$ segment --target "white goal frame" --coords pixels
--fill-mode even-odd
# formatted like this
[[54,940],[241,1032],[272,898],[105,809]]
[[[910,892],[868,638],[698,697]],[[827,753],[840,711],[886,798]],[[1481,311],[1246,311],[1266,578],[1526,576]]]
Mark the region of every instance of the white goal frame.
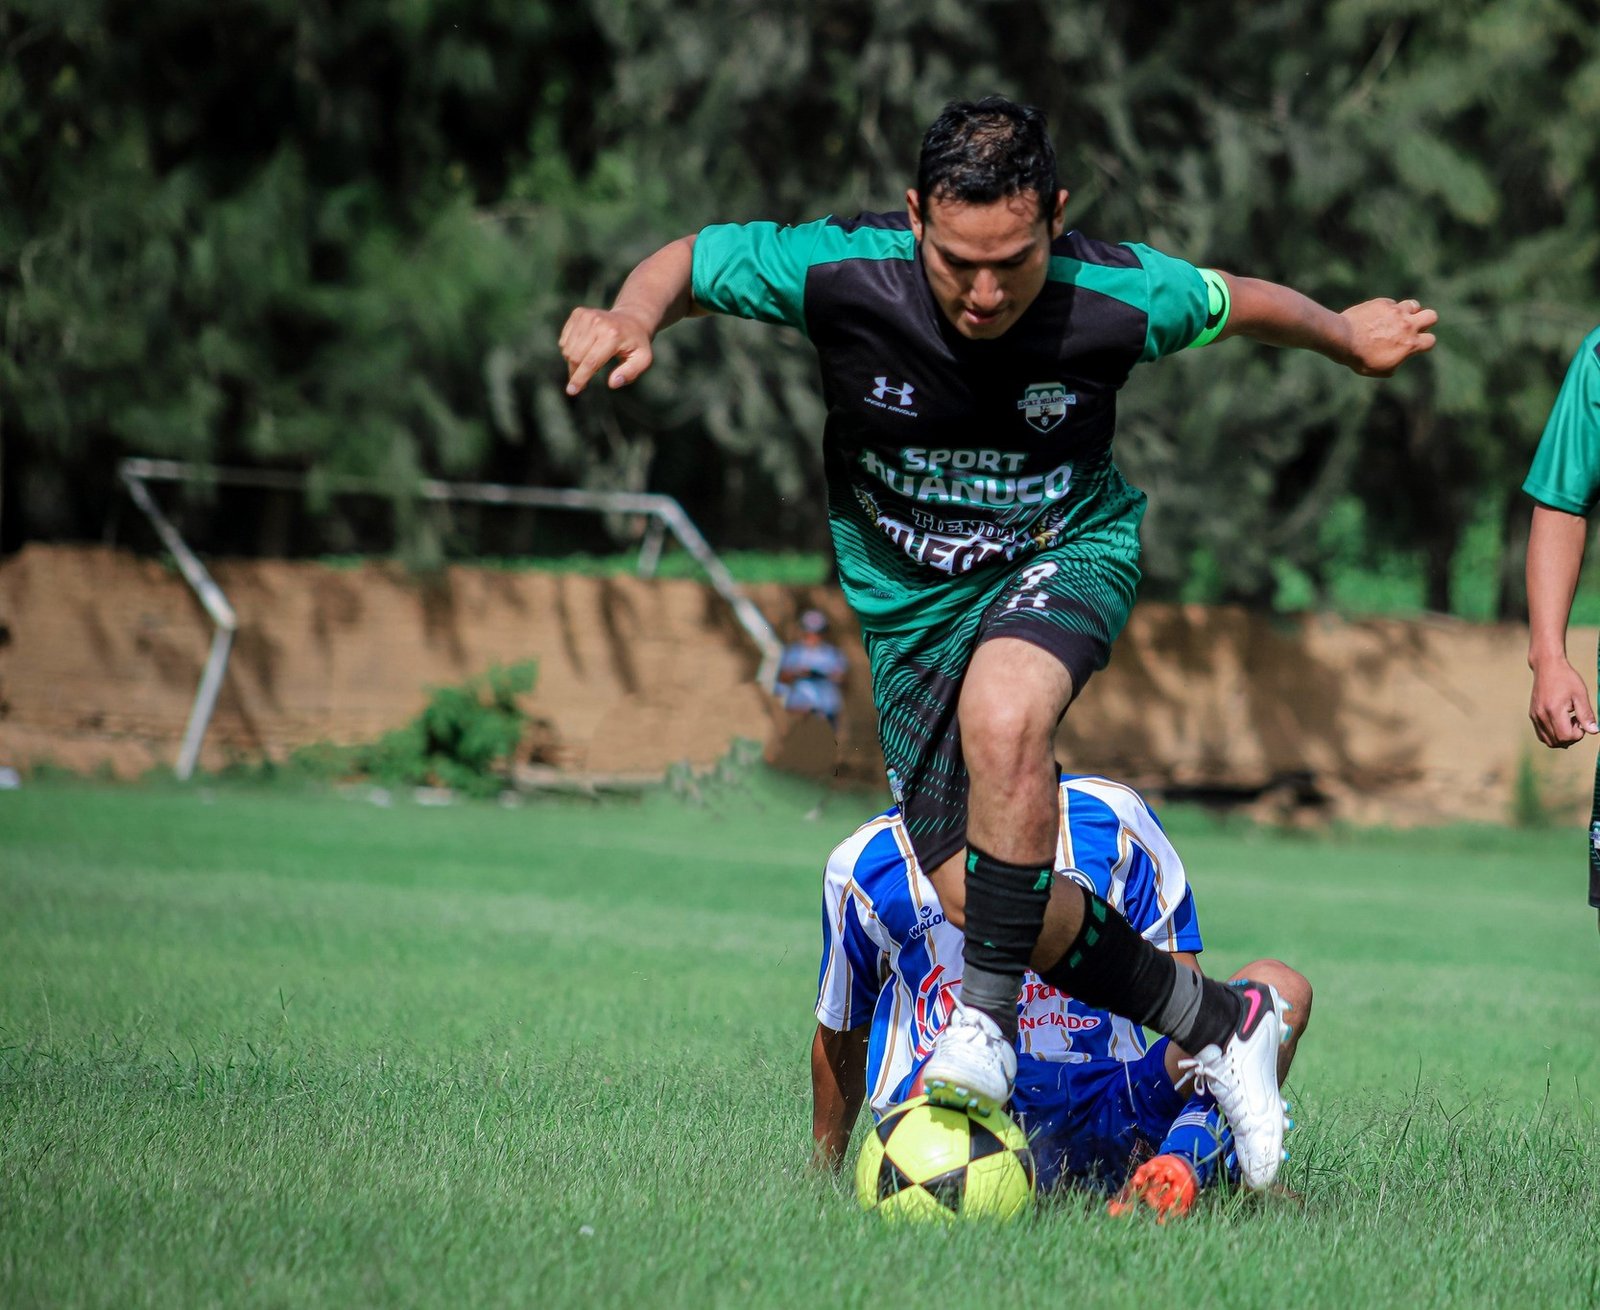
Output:
[[[457,502],[598,513],[634,514],[648,519],[636,566],[639,577],[654,577],[669,532],[704,571],[712,587],[728,604],[762,656],[756,680],[766,692],[773,691],[783,645],[766,617],[745,594],[679,503],[672,497],[655,494],[522,487],[490,483],[454,483],[429,479],[418,484],[416,496],[430,502]],[[239,469],[134,457],[121,460],[117,475],[170,554],[214,624],[213,638],[197,689],[174,772],[181,781],[191,778],[221,688],[238,624],[237,616],[225,594],[157,504],[147,483],[189,483],[304,492],[313,481],[308,475],[288,472]],[[318,488],[334,494],[380,495],[389,494],[372,479],[335,475],[316,479]]]

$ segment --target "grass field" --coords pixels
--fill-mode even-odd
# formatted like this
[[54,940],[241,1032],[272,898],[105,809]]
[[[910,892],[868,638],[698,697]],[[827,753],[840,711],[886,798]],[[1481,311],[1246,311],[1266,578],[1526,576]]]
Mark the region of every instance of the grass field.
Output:
[[1581,836],[1500,831],[1288,837],[1169,815],[1194,879],[1214,972],[1259,954],[1282,954],[1317,984],[1316,1015],[1291,1087],[1299,1122],[1286,1175],[1305,1203],[1218,1197],[1186,1224],[1112,1223],[1086,1198],[1057,1199],[1010,1229],[893,1230],[859,1214],[844,1186],[808,1173],[807,1049],[815,982],[820,863],[865,807],[833,797],[818,820],[804,817],[817,796],[763,778],[695,807],[665,795],[637,804],[377,808],[356,798],[289,791],[35,785],[0,799],[0,1304],[1029,1306],[1578,1305],[1600,1301],[1600,943],[1582,895]]

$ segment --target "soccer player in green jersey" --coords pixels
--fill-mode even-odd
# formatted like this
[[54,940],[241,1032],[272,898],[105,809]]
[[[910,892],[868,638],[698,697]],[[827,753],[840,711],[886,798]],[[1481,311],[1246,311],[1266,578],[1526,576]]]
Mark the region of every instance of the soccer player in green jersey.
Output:
[[1229,989],[1174,965],[1088,891],[1070,909],[1065,933],[1043,931],[1056,833],[1054,734],[1070,703],[1105,660],[1134,600],[1144,496],[1125,482],[1110,457],[1117,393],[1135,365],[1235,335],[1317,351],[1365,375],[1384,376],[1433,342],[1434,313],[1414,301],[1370,300],[1337,314],[1283,286],[1194,266],[1139,244],[1109,244],[1067,229],[1053,146],[1040,111],[994,97],[949,105],[927,132],[905,211],[778,226],[770,223],[720,224],[668,244],[630,273],[611,309],[577,308],[560,336],[573,396],[606,367],[611,388],[634,382],[650,365],[654,334],[688,314],[718,312],[796,327],[817,347],[828,414],[823,443],[830,523],[843,588],[863,628],[888,773],[916,856],[965,933],[964,1002],[940,1036],[926,1075],[931,1096],[988,1109],[1010,1095],[1017,996],[1025,967],[1056,968],[1075,997],[1156,1029],[1197,1054],[1234,1130],[1246,1184],[1270,1184],[1281,1153],[1282,1118],[1273,1069],[1281,1016],[1271,987]]
[[[1598,326],[1585,338],[1572,361],[1541,438],[1524,490],[1535,500],[1526,563],[1530,631],[1529,664],[1535,676],[1529,714],[1539,739],[1548,747],[1564,749],[1600,730],[1584,678],[1566,658],[1566,633],[1585,546],[1587,516],[1600,498],[1600,330]],[[1590,905],[1600,909],[1600,773],[1598,769],[1590,832]]]

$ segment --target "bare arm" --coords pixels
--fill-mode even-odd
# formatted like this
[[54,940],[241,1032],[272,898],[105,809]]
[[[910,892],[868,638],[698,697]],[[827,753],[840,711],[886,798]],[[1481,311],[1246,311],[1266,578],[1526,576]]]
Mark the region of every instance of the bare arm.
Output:
[[1312,349],[1366,376],[1388,377],[1407,357],[1433,349],[1436,339],[1429,330],[1438,322],[1438,314],[1413,300],[1398,302],[1384,298],[1363,302],[1337,314],[1291,288],[1263,280],[1224,274],[1233,301],[1228,320],[1218,339],[1242,335],[1271,345]]
[[1527,552],[1526,573],[1530,627],[1529,664],[1535,676],[1529,714],[1541,743],[1552,748],[1567,748],[1587,735],[1600,732],[1583,677],[1566,659],[1566,631],[1581,568],[1587,527],[1585,518],[1540,505],[1534,511]]
[[862,1025],[849,1031],[839,1032],[818,1024],[811,1053],[813,1112],[814,1163],[835,1170],[842,1164],[854,1125],[864,1100],[868,1026]]
[[691,296],[693,235],[676,240],[645,259],[627,277],[610,311],[582,306],[571,312],[558,341],[569,370],[566,394],[576,396],[609,360],[621,361],[606,380],[609,388],[617,389],[637,379],[652,363],[651,341],[659,331],[696,312]]

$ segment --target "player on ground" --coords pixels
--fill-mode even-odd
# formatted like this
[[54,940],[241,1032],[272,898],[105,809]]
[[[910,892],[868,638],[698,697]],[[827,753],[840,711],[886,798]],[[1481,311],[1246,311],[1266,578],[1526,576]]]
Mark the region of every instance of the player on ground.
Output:
[[[918,1092],[920,1073],[961,991],[962,936],[946,919],[933,886],[919,869],[897,810],[869,822],[833,852],[825,875],[822,961],[812,1057],[813,1129],[819,1160],[840,1164],[864,1100],[877,1115]],[[1103,1010],[1086,1006],[1030,972],[1018,1005],[1018,1070],[1012,1106],[1032,1141],[1041,1188],[1068,1182],[1115,1191],[1133,1161],[1141,1160],[1112,1213],[1142,1201],[1164,1215],[1187,1213],[1197,1193],[1219,1174],[1231,1138],[1209,1094],[1189,1089],[1186,1054],[1163,1038],[1147,1050],[1141,1029]],[[1202,943],[1183,864],[1154,815],[1135,791],[1101,777],[1068,776],[1061,779],[1056,883],[1072,880],[1106,898],[1148,942],[1194,970]],[[1277,1054],[1278,1079],[1285,1077],[1310,1013],[1311,989],[1304,977],[1279,961],[1257,961],[1240,975],[1270,981],[1293,1006],[1294,1025]]]
[[[919,860],[966,939],[966,1001],[945,1030],[927,1077],[930,1096],[983,1108],[1006,1100],[1011,1090],[1016,999],[1046,916],[1055,820],[1053,738],[1066,708],[1105,660],[1134,600],[1144,496],[1125,482],[1110,459],[1116,394],[1135,365],[1234,335],[1318,351],[1364,375],[1383,376],[1432,343],[1436,315],[1414,301],[1372,300],[1335,314],[1286,287],[1191,265],[1141,245],[1112,245],[1067,230],[1053,147],[1040,111],[996,97],[948,106],[927,132],[906,211],[781,226],[769,223],[715,225],[665,246],[630,273],[611,310],[575,309],[560,336],[573,396],[614,359],[607,385],[626,386],[650,367],[654,334],[690,313],[719,312],[800,328],[819,350],[828,416],[823,439],[829,515],[842,586],[861,623],[890,780]],[[1279,1016],[1268,987],[1250,1004],[1151,948],[1094,894],[1074,890],[1059,911],[1068,930],[1049,966],[1070,977],[1072,994],[1155,1028],[1197,1054],[1231,1120],[1247,1185],[1266,1186],[1278,1166],[1283,1125],[1271,1069]]]
[[[814,1131],[822,1158],[836,1160],[843,1154],[858,1107],[867,1096],[876,1113],[916,1092],[920,1069],[959,992],[961,936],[946,921],[932,886],[917,868],[898,815],[893,811],[862,827],[829,861],[824,904],[824,948],[813,1053]],[[1183,1053],[1164,1040],[1146,1051],[1138,1028],[1062,995],[1042,979],[1028,975],[1019,1004],[1019,1068],[1013,1105],[1033,1139],[1043,1187],[1062,1179],[1114,1188],[1132,1156],[1158,1150],[1130,1179],[1129,1193],[1159,1209],[1187,1210],[1198,1187],[1212,1179],[1227,1136],[1208,1097],[1183,1097]],[[1099,777],[1066,777],[1061,784],[1062,823],[1056,862],[1063,878],[1095,885],[1147,939],[1192,967],[1201,942],[1182,864],[1148,807],[1128,788]],[[1309,1016],[1310,988],[1302,976],[1277,961],[1258,961],[1245,972],[1271,980],[1293,1002],[1299,1031]],[[1277,1056],[1280,1077],[1287,1071],[1300,1032],[1293,1032]]]
[[[1538,737],[1546,746],[1563,749],[1600,730],[1584,679],[1566,657],[1566,633],[1585,548],[1587,517],[1600,499],[1600,330],[1598,326],[1584,339],[1572,361],[1541,438],[1524,490],[1538,502],[1533,513],[1526,564],[1530,633],[1529,663],[1534,675],[1530,714]],[[1590,905],[1600,909],[1600,771],[1598,767],[1590,829]]]

